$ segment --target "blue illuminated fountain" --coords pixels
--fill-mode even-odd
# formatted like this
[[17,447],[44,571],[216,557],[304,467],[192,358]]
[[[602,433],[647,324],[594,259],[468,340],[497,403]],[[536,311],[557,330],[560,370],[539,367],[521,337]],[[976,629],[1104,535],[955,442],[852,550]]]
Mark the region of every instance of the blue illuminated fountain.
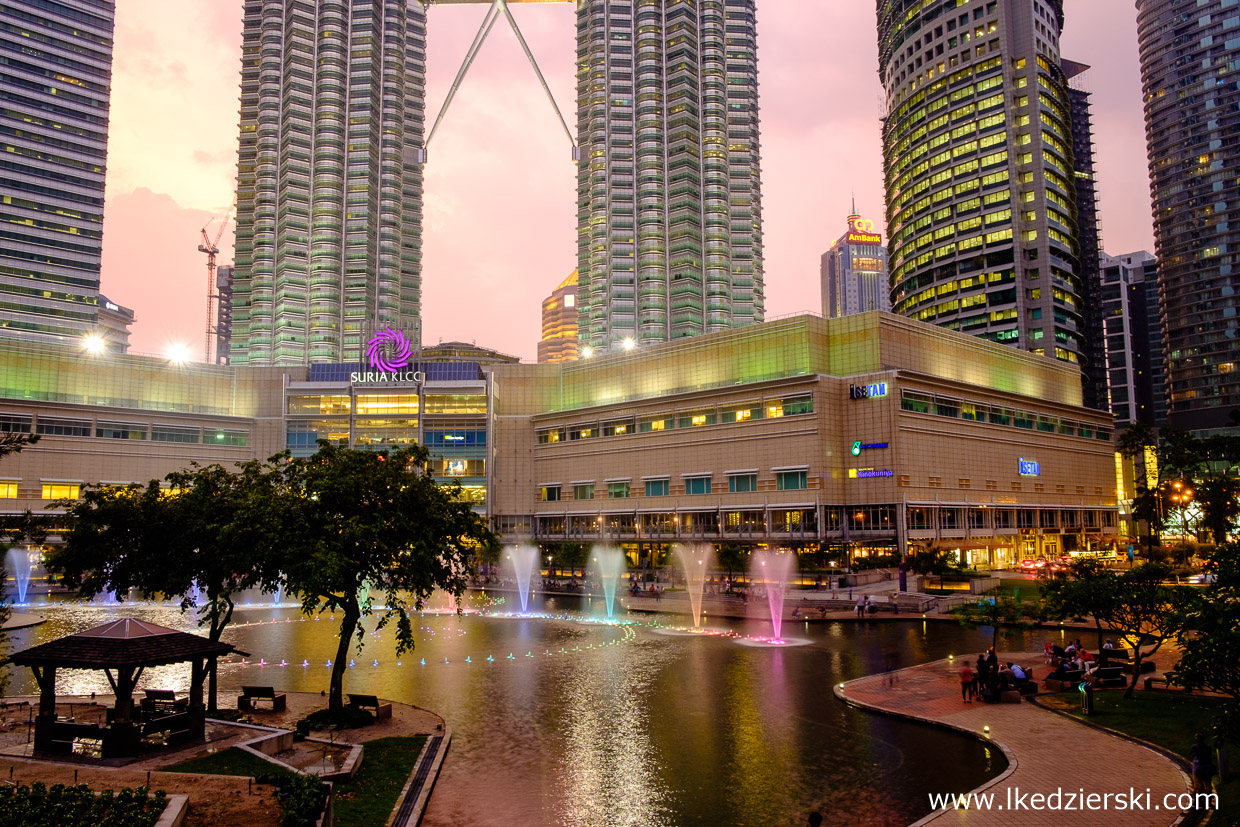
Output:
[[615,596],[620,575],[624,567],[624,555],[620,549],[613,546],[595,545],[592,550],[592,566],[597,573],[603,589],[605,601],[607,619],[614,618],[614,608]]
[[518,590],[521,612],[527,613],[530,594],[530,583],[532,575],[539,558],[539,551],[536,546],[528,545],[519,545],[511,549],[508,558],[513,568]]
[[16,602],[21,605],[26,603],[31,567],[38,557],[37,552],[20,551],[11,548],[6,556],[8,568],[13,572],[16,588]]

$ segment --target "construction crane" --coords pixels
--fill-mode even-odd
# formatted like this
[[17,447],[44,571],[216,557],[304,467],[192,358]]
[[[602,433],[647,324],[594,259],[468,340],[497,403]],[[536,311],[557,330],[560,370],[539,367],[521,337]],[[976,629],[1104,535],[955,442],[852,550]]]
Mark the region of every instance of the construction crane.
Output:
[[207,303],[205,337],[204,362],[211,363],[211,341],[215,326],[213,322],[213,302],[217,297],[216,273],[217,267],[216,258],[219,252],[219,242],[235,207],[235,199],[233,204],[225,214],[213,241],[208,235],[207,228],[211,222],[201,229],[201,236],[203,243],[198,245],[198,251],[207,254]]

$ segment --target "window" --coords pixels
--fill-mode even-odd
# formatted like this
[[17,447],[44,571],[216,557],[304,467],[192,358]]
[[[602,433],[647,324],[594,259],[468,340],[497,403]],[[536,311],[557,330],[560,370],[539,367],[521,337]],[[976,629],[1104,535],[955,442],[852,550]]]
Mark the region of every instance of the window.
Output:
[[807,472],[803,470],[796,471],[776,472],[776,484],[777,490],[801,490],[807,488]]
[[813,413],[813,408],[812,397],[808,396],[799,396],[784,399],[782,403],[783,411],[783,415],[788,416]]
[[645,482],[645,496],[650,497],[669,496],[669,480],[665,479],[660,480],[649,480]]
[[151,441],[182,443],[199,443],[199,429],[182,427],[153,425],[151,431]]
[[14,415],[7,415],[0,415],[0,433],[31,433],[32,416]]
[[595,488],[594,483],[588,484],[575,484],[573,488],[575,500],[589,500],[594,498]]
[[100,421],[96,426],[95,436],[102,438],[145,440],[147,436],[147,425],[137,425],[122,423],[112,423]]
[[72,436],[87,437],[91,436],[91,422],[87,420],[65,419],[41,416],[37,420],[36,432],[43,435]]
[[557,502],[561,500],[561,485],[548,485],[540,488],[540,495],[539,500],[542,502]]
[[569,440],[589,439],[597,436],[598,430],[593,426],[579,426],[568,429],[568,436]]
[[77,499],[80,491],[80,484],[74,484],[60,483],[54,484],[43,483],[42,488],[42,499],[46,500],[67,499]]
[[712,480],[710,476],[701,476],[697,477],[686,478],[685,483],[685,493],[688,495],[708,495],[712,493]]
[[204,433],[203,443],[218,446],[239,446],[244,447],[248,445],[248,432],[223,429],[217,430]]
[[901,403],[902,410],[920,413],[929,413],[930,409],[931,401],[930,397],[908,392],[903,392]]
[[645,419],[640,422],[639,428],[640,432],[655,432],[674,429],[675,425],[675,420],[669,417],[659,417],[651,419]]
[[936,398],[935,403],[935,413],[939,416],[955,418],[959,416],[959,404],[956,400]]
[[11,481],[0,481],[0,499],[14,499],[17,497],[18,483]]
[[729,475],[728,479],[729,489],[729,493],[747,493],[757,491],[757,477],[756,473],[743,473],[737,474]]
[[539,444],[551,444],[558,443],[564,440],[565,432],[563,428],[552,428],[538,431],[537,438]]
[[605,424],[602,429],[603,436],[606,437],[629,434],[633,433],[633,425],[631,421],[623,421]]
[[716,415],[714,411],[699,411],[701,412],[683,413],[679,415],[678,427],[683,428],[697,427],[716,424]]
[[608,483],[608,498],[630,498],[630,481]]

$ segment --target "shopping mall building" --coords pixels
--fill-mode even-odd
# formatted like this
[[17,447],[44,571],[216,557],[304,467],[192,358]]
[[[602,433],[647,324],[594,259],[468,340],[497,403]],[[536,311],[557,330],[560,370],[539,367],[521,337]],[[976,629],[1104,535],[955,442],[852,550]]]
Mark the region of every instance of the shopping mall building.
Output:
[[148,356],[93,356],[22,343],[0,343],[0,430],[40,433],[39,444],[0,463],[0,514],[40,509],[86,484],[142,482],[189,464],[264,458],[285,449],[309,454],[319,438],[364,449],[426,444],[436,478],[454,479],[508,542],[608,541],[639,549],[684,540],[788,547],[839,546],[854,554],[931,547],[957,549],[968,561],[1007,566],[1024,557],[1113,548],[1117,540],[1116,467],[1110,415],[1082,408],[1076,367],[896,316],[875,312],[831,320],[809,315],[567,363],[517,364],[465,348],[444,362],[418,361],[386,374],[358,364],[285,367],[176,366]]

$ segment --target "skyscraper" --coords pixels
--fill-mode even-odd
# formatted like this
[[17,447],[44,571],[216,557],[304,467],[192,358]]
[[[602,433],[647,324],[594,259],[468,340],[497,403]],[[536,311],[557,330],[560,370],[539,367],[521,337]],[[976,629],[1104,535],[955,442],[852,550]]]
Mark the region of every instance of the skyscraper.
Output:
[[421,271],[422,171],[420,163],[424,124],[426,12],[421,0],[244,0],[241,101],[231,361],[237,364],[290,364],[359,360],[364,332],[383,326],[419,331]]
[[1240,75],[1235,67],[1240,60],[1240,15],[1233,0],[1138,0],[1138,27],[1160,297],[1164,321],[1168,417],[1171,424],[1188,429],[1240,428],[1240,268],[1240,142]]
[[764,313],[755,0],[612,0],[578,5],[578,196],[579,342],[596,350],[613,349],[630,339],[639,344],[713,332],[761,321]]
[[538,363],[570,361],[578,359],[578,314],[577,303],[578,273],[575,269],[542,303],[542,336],[537,347],[537,359]]
[[1162,339],[1159,321],[1156,275],[1157,262],[1146,250],[1121,256],[1111,256],[1101,252],[1099,258],[1102,310],[1105,320],[1105,371],[1101,374],[1107,382],[1106,403],[1119,425],[1141,421],[1151,426],[1161,426],[1166,418],[1162,366]]
[[1091,104],[1091,92],[1079,85],[1081,76],[1091,67],[1064,59],[1062,65],[1070,85],[1068,90],[1073,154],[1073,179],[1078,226],[1080,303],[1082,320],[1081,354],[1083,405],[1100,410],[1108,410],[1107,350],[1104,341],[1101,280],[1099,275],[1100,231],[1095,173]]
[[832,318],[875,310],[890,311],[889,288],[887,274],[887,252],[882,243],[882,236],[874,230],[873,223],[857,214],[854,202],[853,213],[848,218],[848,229],[822,257],[820,270],[823,317]]
[[880,72],[887,96],[883,133],[893,312],[1079,364],[1082,330],[1072,138],[1068,88],[1058,53],[1063,22],[1063,0],[979,0],[962,5],[906,0],[878,0]]
[[113,0],[5,0],[0,11],[0,131],[7,149],[0,175],[3,219],[0,231],[0,336],[38,340],[79,338],[98,326],[101,251],[114,18]]

